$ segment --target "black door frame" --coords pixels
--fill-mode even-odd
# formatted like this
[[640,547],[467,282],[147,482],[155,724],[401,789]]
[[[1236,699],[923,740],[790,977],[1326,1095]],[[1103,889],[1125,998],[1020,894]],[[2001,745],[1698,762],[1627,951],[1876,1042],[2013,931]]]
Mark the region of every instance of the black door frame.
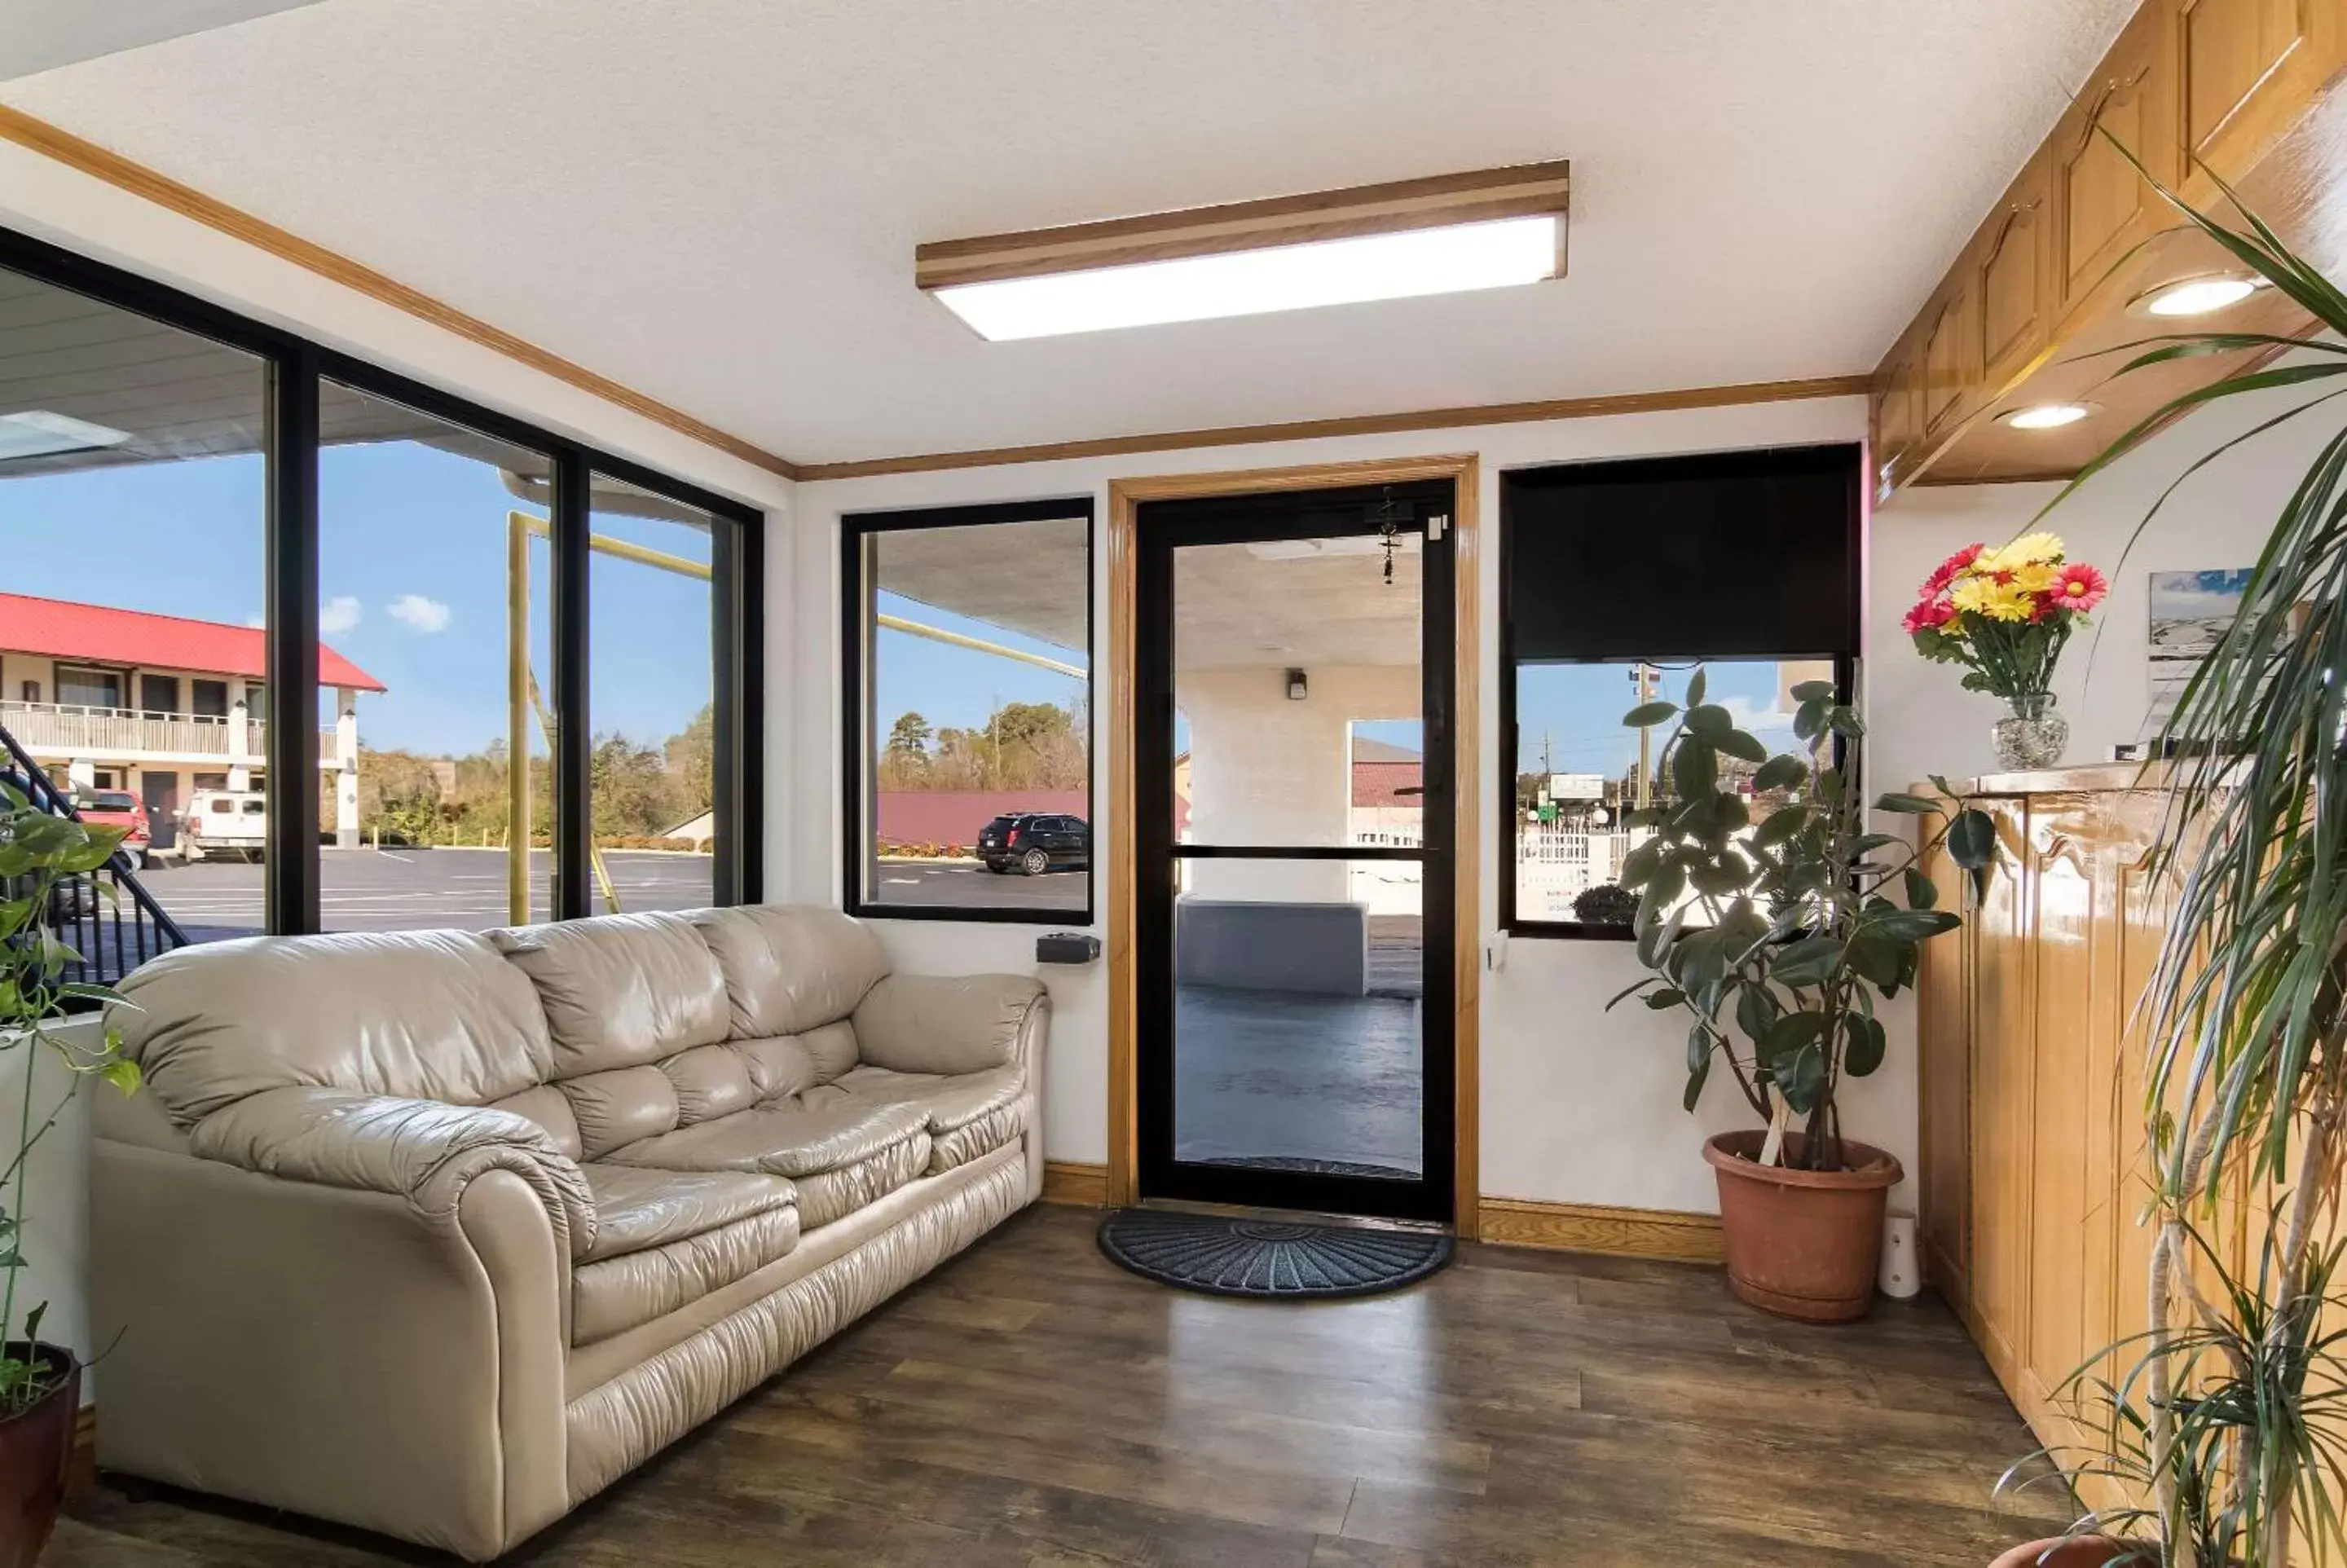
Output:
[[[1454,803],[1457,482],[1444,478],[1358,487],[1139,502],[1135,515],[1133,748],[1136,1149],[1140,1196],[1448,1224],[1453,1219],[1456,1185],[1455,856],[1475,846],[1457,845]],[[1421,1178],[1415,1182],[1181,1162],[1174,1148],[1175,1033],[1173,934],[1176,860],[1239,857],[1286,860],[1405,860],[1422,865]],[[1406,528],[1421,538],[1422,830],[1419,848],[1345,845],[1184,845],[1174,843],[1174,551],[1185,547],[1371,534],[1370,508],[1389,500],[1409,512]]]

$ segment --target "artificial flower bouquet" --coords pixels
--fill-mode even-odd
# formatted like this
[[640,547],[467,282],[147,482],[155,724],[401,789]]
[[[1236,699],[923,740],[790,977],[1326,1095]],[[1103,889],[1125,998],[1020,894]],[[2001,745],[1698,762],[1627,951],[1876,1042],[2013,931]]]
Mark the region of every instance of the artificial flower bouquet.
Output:
[[1902,624],[1923,658],[1966,667],[1962,686],[2012,701],[2043,695],[2050,690],[2055,665],[2074,628],[2096,608],[2108,590],[2105,577],[2091,565],[2065,560],[2063,540],[2052,534],[2035,531],[1995,548],[1973,543],[1948,558],[1927,579]]

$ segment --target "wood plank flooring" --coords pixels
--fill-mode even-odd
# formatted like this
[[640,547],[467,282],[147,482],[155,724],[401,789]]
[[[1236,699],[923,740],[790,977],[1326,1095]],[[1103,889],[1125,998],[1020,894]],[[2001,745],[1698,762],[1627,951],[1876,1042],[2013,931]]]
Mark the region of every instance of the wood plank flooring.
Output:
[[[1731,1301],[1716,1269],[1470,1245],[1453,1268],[1399,1296],[1301,1307],[1181,1296],[1122,1273],[1093,1249],[1096,1212],[1041,1206],[1026,1214],[505,1560],[534,1568],[749,1568],[753,1565],[1230,1565],[1234,1568],[1389,1568],[1430,1564],[1573,1564],[1579,1568],[1980,1566],[2061,1512],[2052,1491],[1993,1501],[1995,1477],[2033,1444],[1976,1352],[1938,1303],[1880,1304],[1869,1322],[1845,1330],[1805,1327],[1762,1317]],[[379,1539],[108,1477],[76,1502],[44,1562],[50,1568],[346,1568],[446,1560]]]

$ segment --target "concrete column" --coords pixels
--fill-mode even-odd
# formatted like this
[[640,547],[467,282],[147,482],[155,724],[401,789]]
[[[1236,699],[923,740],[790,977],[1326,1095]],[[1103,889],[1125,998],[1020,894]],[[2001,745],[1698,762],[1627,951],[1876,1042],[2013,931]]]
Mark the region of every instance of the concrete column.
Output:
[[67,770],[69,785],[77,793],[95,788],[95,770],[93,761],[87,757],[75,757],[69,762]]
[[247,681],[241,676],[231,676],[228,681],[229,712],[229,789],[241,792],[251,790],[251,766],[263,759],[253,754],[250,743],[250,711]]
[[361,845],[358,781],[358,744],[354,690],[339,686],[334,690],[337,717],[335,732],[336,794],[336,845],[343,849],[357,848]]
[[[1285,666],[1177,671],[1177,702],[1188,723],[1191,745],[1190,839],[1197,844],[1339,845],[1350,843],[1351,787],[1350,726],[1353,722],[1419,717],[1420,684],[1417,665],[1307,668],[1305,700],[1289,699]],[[1310,902],[1349,901],[1348,867],[1344,861],[1189,861],[1186,892],[1204,897]]]

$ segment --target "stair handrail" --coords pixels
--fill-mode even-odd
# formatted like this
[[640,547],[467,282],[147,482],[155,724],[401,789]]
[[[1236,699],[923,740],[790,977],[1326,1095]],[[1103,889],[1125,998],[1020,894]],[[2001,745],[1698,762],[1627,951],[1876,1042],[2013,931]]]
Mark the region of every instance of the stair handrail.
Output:
[[[80,812],[70,797],[61,791],[4,725],[0,727],[0,743],[15,765],[7,771],[21,777],[29,798],[48,814],[81,821]],[[128,890],[135,903],[173,946],[190,945],[183,930],[129,868],[108,863],[117,885]]]

